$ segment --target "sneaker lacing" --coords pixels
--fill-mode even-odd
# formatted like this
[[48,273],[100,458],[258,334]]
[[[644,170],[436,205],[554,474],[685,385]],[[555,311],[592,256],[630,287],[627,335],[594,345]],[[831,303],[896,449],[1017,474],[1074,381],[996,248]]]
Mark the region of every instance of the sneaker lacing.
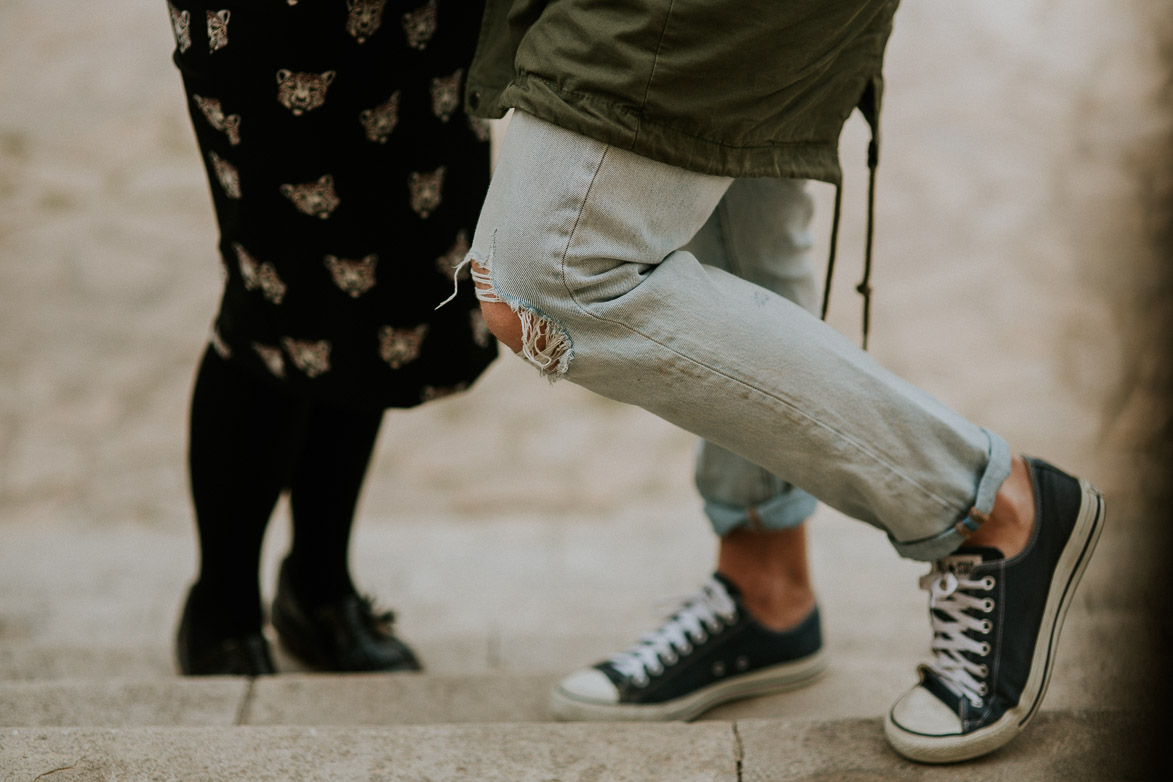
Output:
[[681,608],[658,629],[645,635],[633,646],[610,657],[609,662],[616,670],[639,687],[647,686],[651,677],[661,675],[667,666],[675,665],[682,656],[690,654],[696,645],[705,643],[711,634],[720,632],[726,625],[735,623],[737,616],[737,605],[719,582],[713,578],[696,593],[685,600]]
[[990,575],[977,580],[959,578],[955,573],[934,571],[921,578],[920,587],[930,592],[931,623],[934,633],[932,648],[937,657],[928,667],[953,694],[965,698],[976,708],[982,708],[984,696],[988,694],[988,686],[985,680],[989,674],[989,666],[973,662],[966,654],[984,658],[990,654],[991,644],[986,641],[978,641],[967,635],[966,631],[975,631],[983,635],[991,633],[992,624],[988,618],[977,618],[967,612],[979,612],[987,614],[994,609],[993,598],[978,598],[959,590],[992,590],[996,581]]

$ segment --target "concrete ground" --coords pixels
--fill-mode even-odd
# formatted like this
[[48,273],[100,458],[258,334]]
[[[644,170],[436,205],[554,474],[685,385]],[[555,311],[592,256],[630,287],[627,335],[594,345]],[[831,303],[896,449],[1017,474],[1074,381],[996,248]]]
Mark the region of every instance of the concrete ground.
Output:
[[[834,666],[810,689],[724,707],[693,726],[561,726],[548,724],[544,692],[557,676],[631,641],[658,621],[656,601],[691,591],[712,567],[714,546],[690,484],[692,437],[639,410],[610,403],[566,383],[548,386],[518,360],[504,356],[468,395],[388,416],[353,544],[359,583],[393,608],[430,669],[425,677],[324,677],[294,674],[260,682],[179,680],[172,672],[170,641],[177,608],[196,564],[184,472],[185,416],[192,375],[213,315],[219,284],[213,218],[171,51],[166,4],[116,0],[84,7],[56,0],[0,2],[0,727],[0,780],[29,779],[56,769],[66,779],[814,779],[961,778],[965,768],[933,772],[904,763],[884,747],[877,717],[910,682],[929,642],[919,564],[897,560],[879,533],[822,508],[811,523],[812,555]],[[1170,22],[1151,0],[1107,4],[1093,0],[904,0],[888,54],[871,351],[882,362],[1012,442],[1094,480],[1109,494],[1109,525],[1072,609],[1045,712],[1033,732],[976,767],[988,779],[1142,779],[1140,702],[1167,668],[1170,627],[1165,597],[1168,477],[1171,290],[1167,264],[1173,197]],[[844,134],[845,212],[831,323],[856,338],[864,216],[866,127],[854,118]],[[283,508],[266,543],[265,584],[270,586],[288,534]],[[817,184],[820,248],[829,232],[831,189]]]

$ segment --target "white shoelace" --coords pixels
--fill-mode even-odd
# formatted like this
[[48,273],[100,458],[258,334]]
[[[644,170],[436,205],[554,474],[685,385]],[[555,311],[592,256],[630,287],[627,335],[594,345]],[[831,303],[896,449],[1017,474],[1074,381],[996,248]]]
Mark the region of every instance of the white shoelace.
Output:
[[737,613],[736,605],[721,583],[711,578],[698,592],[682,601],[682,605],[660,628],[644,636],[635,644],[626,650],[613,654],[608,660],[616,670],[640,687],[646,686],[650,676],[662,674],[665,665],[672,665],[693,651],[694,645],[706,642],[710,634],[719,632],[727,625],[736,621]]
[[[985,634],[990,632],[992,626],[989,619],[978,619],[966,612],[990,613],[994,607],[994,599],[973,597],[958,590],[993,590],[995,579],[990,575],[977,580],[959,578],[954,572],[935,570],[920,579],[920,587],[930,592],[931,623],[934,633],[932,648],[937,657],[929,666],[945,686],[956,695],[964,697],[976,708],[983,706],[983,697],[989,693],[985,680],[989,673],[988,665],[973,662],[963,655],[968,652],[983,658],[990,653],[991,646],[988,642],[975,640],[964,633],[968,630]],[[937,612],[948,616],[949,620],[941,618]]]

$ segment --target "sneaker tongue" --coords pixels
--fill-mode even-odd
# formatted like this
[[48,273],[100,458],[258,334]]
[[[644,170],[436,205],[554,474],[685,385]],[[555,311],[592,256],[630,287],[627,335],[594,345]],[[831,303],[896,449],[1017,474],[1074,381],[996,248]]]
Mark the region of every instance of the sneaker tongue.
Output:
[[733,582],[719,572],[715,572],[712,578],[722,585],[731,598],[738,599],[741,595],[741,591]]
[[943,572],[950,572],[959,577],[967,577],[974,568],[984,563],[1004,559],[1004,556],[1000,550],[990,547],[963,547],[954,554],[939,561],[939,569]]

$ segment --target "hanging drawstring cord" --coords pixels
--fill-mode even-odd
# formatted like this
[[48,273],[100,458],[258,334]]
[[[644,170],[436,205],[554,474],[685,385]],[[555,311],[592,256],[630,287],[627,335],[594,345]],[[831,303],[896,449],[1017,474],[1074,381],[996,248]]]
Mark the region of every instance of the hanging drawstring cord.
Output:
[[[862,326],[862,348],[867,350],[870,327],[870,310],[872,290],[870,283],[872,271],[875,218],[876,175],[879,159],[879,119],[882,82],[878,75],[865,89],[858,106],[869,126],[871,134],[868,150],[869,181],[864,266],[863,275],[855,290],[863,297]],[[842,201],[842,180],[835,184],[835,200],[823,301],[821,309],[821,318],[825,320],[827,316],[838,244],[838,238]]]
[[878,165],[879,149],[878,134],[873,126],[873,136],[870,142],[868,155],[869,179],[864,268],[861,280],[855,289],[863,298],[862,331],[862,348],[867,350],[870,325],[870,310],[872,289],[870,279],[872,270],[875,211],[876,174]]
[[835,197],[827,266],[823,298],[820,317],[825,321],[827,316],[831,292],[833,275],[837,252],[838,239],[842,200],[842,182],[835,184]]

